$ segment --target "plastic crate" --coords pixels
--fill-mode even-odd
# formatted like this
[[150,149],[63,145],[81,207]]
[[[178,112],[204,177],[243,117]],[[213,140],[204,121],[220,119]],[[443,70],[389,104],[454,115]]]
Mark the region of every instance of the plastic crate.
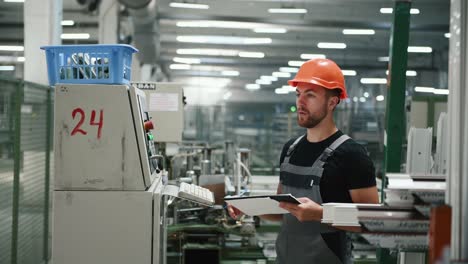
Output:
[[41,47],[46,53],[49,83],[52,86],[58,83],[93,84],[129,84],[131,76],[131,70],[132,54],[139,51],[130,45],[117,44],[115,45],[107,45],[97,44],[95,45],[68,45],[46,46]]

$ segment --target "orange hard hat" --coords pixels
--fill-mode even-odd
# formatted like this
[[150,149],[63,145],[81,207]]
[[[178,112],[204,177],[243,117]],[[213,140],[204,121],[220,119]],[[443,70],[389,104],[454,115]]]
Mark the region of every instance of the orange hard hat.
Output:
[[299,70],[293,80],[289,80],[288,84],[293,87],[296,87],[298,83],[310,83],[315,84],[328,89],[341,89],[340,99],[344,99],[348,97],[347,96],[345,85],[344,77],[342,72],[338,65],[334,62],[328,59],[313,59],[304,63]]

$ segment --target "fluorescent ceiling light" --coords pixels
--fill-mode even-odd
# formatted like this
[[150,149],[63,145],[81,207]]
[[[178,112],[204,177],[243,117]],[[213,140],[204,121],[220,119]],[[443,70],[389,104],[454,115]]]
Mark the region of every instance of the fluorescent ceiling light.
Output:
[[0,51],[24,51],[24,46],[11,46],[4,45],[0,46]]
[[305,61],[289,61],[288,64],[289,66],[298,67],[302,66],[303,63],[304,65]]
[[24,57],[8,56],[0,56],[0,62],[13,63],[20,62],[24,62]]
[[174,56],[173,61],[177,63],[188,64],[200,64],[201,62],[201,60],[197,58],[185,58],[175,57]]
[[327,49],[345,49],[347,47],[345,43],[340,43],[324,42],[320,42],[317,44],[318,48]]
[[64,33],[62,34],[61,35],[61,39],[88,39],[90,38],[90,34],[86,33]]
[[417,92],[432,93],[435,88],[429,87],[415,87],[415,91]]
[[438,89],[430,87],[415,87],[415,91],[418,92],[427,93],[431,93],[439,95],[447,95],[449,94],[449,90],[447,89]]
[[208,42],[208,38],[207,37],[197,36],[177,36],[176,39],[179,42],[183,42],[200,43],[206,43]]
[[260,85],[258,84],[246,84],[245,88],[249,90],[256,90],[260,89]]
[[177,54],[186,55],[200,55],[219,56],[238,56],[239,52],[238,50],[217,49],[177,49],[176,52]]
[[357,74],[358,73],[354,70],[342,70],[343,75],[346,76],[356,76]]
[[19,62],[25,62],[25,57],[18,57],[17,60]]
[[25,0],[4,0],[4,2],[17,3],[24,3]]
[[267,10],[269,11],[267,12],[272,13],[280,13],[297,14],[303,14],[308,12],[307,9],[299,8],[271,8]]
[[272,43],[272,39],[270,38],[244,38],[243,42],[245,43],[243,44],[267,44]]
[[170,69],[175,70],[189,70],[191,67],[191,65],[187,64],[172,64],[168,67],[170,67]]
[[258,79],[254,82],[257,84],[262,85],[271,85],[271,81],[264,79]]
[[[393,8],[381,8],[380,11],[380,13],[385,14],[392,14],[393,12]],[[420,14],[420,10],[415,8],[411,8],[410,10],[410,14]]]
[[222,36],[209,36],[194,35],[190,36],[177,36],[176,39],[178,42],[193,43],[202,43],[223,44],[268,44],[272,42],[272,38],[252,38],[244,37]]
[[391,14],[393,12],[393,8],[381,8],[380,11],[380,13],[385,14]]
[[291,67],[280,67],[279,70],[281,72],[285,72],[294,73],[298,72],[299,68]]
[[363,94],[365,98],[368,98],[369,97],[369,93],[368,92],[364,92],[364,94]]
[[450,38],[451,37],[451,33],[446,33],[443,35],[447,38]]
[[[406,76],[408,76],[412,77],[417,76],[417,72],[413,70],[407,70],[406,72]],[[389,73],[388,69],[387,71],[386,69],[386,75],[390,74]]]
[[412,77],[417,76],[417,72],[413,70],[407,70],[406,72],[406,76],[411,76]]
[[375,33],[375,31],[371,29],[343,29],[342,33],[345,35],[374,35]]
[[0,71],[13,71],[15,70],[15,66],[9,65],[1,65],[0,67]]
[[388,62],[389,61],[389,57],[387,56],[383,56],[385,57],[378,57],[378,61],[383,62]]
[[239,52],[238,55],[239,57],[252,58],[264,58],[265,56],[266,55],[262,52]]
[[266,80],[272,82],[277,81],[278,79],[277,77],[271,76],[264,76],[266,75],[260,77],[261,80]]
[[226,76],[238,76],[240,75],[239,71],[229,70],[224,70],[226,71],[222,71],[221,74],[221,75]]
[[287,29],[283,28],[255,28],[252,30],[256,33],[266,33],[279,34],[286,33],[287,31]]
[[288,90],[281,88],[276,88],[275,91],[276,94],[288,94],[289,92]]
[[378,95],[377,97],[376,95],[376,100],[379,101],[384,101],[384,96],[382,95]]
[[176,23],[177,28],[178,27],[191,27],[212,28],[222,28],[241,29],[251,29],[257,24],[245,22],[227,21],[218,21],[202,20],[200,21],[180,21]]
[[387,79],[383,78],[361,78],[360,81],[362,84],[385,84],[387,83]]
[[280,88],[276,88],[275,91],[276,94],[288,94],[288,93],[296,91],[296,88],[294,87],[292,87],[288,85],[284,85]]
[[431,47],[423,46],[409,46],[408,48],[408,52],[413,53],[430,53],[432,52],[432,48]]
[[447,89],[434,89],[433,93],[439,95],[447,95],[449,94],[449,90]]
[[169,5],[171,7],[178,8],[182,8],[199,9],[209,9],[209,5],[204,4],[186,3],[171,2]]
[[296,87],[293,87],[288,85],[284,85],[283,87],[282,85],[282,89],[284,89],[288,91],[289,92],[294,92],[296,91]]
[[72,26],[76,23],[72,20],[62,20],[61,23],[62,26]]
[[291,92],[295,92],[296,90],[296,88],[294,87],[292,87],[288,85],[285,85],[280,88],[276,88],[275,91],[276,94],[287,94]]
[[289,78],[291,77],[291,73],[287,72],[274,72],[273,71],[272,76],[280,78]]
[[301,54],[300,57],[302,59],[314,59],[319,58],[324,59],[327,57],[323,54]]

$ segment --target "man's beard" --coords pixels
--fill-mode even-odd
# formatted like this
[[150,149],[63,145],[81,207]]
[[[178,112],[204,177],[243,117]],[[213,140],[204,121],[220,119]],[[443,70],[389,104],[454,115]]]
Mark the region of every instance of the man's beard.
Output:
[[313,116],[307,111],[308,112],[308,116],[306,120],[301,121],[299,117],[299,113],[298,112],[297,119],[298,125],[305,128],[313,128],[319,124],[327,115],[328,113],[326,105],[325,105],[321,112],[318,113]]

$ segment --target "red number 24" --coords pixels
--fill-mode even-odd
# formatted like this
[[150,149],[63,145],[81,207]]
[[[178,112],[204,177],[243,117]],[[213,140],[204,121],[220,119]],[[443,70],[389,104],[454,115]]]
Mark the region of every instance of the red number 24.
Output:
[[[76,115],[80,113],[80,118],[77,124],[71,133],[71,137],[78,133],[85,135],[87,135],[87,132],[80,128],[84,122],[85,120],[85,113],[82,108],[75,108],[72,112],[72,118],[75,119]],[[99,115],[99,120],[100,121],[96,122],[96,110],[92,110],[91,113],[90,125],[98,126],[97,138],[100,139],[101,137],[101,133],[103,125],[103,111],[101,108]]]

